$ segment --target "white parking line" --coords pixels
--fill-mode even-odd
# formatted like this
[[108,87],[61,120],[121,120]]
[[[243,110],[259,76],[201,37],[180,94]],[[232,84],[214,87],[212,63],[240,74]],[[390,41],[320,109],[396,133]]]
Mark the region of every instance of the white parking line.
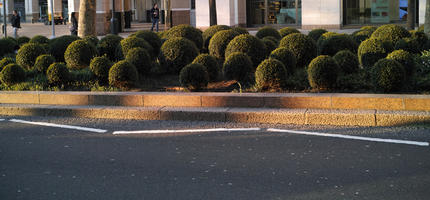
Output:
[[34,125],[46,126],[51,127],[55,127],[69,129],[73,129],[83,131],[99,133],[106,133],[107,131],[108,130],[89,128],[77,126],[74,126],[57,124],[42,122],[34,122],[22,120],[14,119],[12,119],[8,121],[19,123],[29,124]]
[[316,132],[296,131],[291,130],[273,129],[267,129],[268,132],[276,132],[289,133],[306,135],[319,136],[329,137],[338,138],[367,141],[380,142],[388,143],[403,144],[413,145],[420,146],[429,146],[429,143],[427,142],[410,141],[406,140],[386,139],[378,138],[373,138],[357,136],[345,135],[336,134],[320,133]]
[[210,132],[229,132],[248,131],[259,131],[262,129],[258,128],[229,128],[231,129],[223,128],[216,128],[212,129],[198,129],[178,130],[152,130],[132,131],[116,131],[112,133],[115,134],[150,134],[169,133],[191,133]]

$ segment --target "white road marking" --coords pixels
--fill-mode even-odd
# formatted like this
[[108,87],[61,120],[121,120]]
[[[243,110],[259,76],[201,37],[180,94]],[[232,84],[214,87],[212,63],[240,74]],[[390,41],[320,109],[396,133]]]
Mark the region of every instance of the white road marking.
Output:
[[152,130],[132,131],[116,131],[112,133],[115,134],[150,134],[169,133],[191,133],[210,132],[229,132],[248,131],[259,131],[262,129],[258,128],[229,128],[231,129],[225,128],[216,128],[212,129],[198,129],[178,130]]
[[272,129],[267,129],[267,131],[272,132],[276,132],[289,133],[306,135],[319,136],[329,137],[338,138],[367,141],[380,142],[388,143],[403,144],[413,145],[422,146],[429,146],[429,143],[427,142],[410,141],[406,140],[386,139],[378,138],[373,138],[357,136],[345,135],[336,134],[320,133],[316,132],[296,131],[292,130]]
[[0,119],[0,121],[5,121],[5,119]]
[[42,122],[34,122],[22,120],[14,119],[12,119],[8,121],[19,123],[29,124],[34,125],[46,126],[51,127],[55,127],[67,129],[73,129],[83,131],[99,133],[106,133],[107,131],[107,130],[91,128],[82,127],[78,126],[65,125],[57,124]]

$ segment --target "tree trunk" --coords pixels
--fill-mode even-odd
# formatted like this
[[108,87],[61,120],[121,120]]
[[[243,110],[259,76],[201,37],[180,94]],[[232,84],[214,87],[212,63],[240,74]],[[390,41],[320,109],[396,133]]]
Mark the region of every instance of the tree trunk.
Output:
[[216,0],[209,0],[209,8],[210,22],[210,26],[217,25],[217,17],[216,4]]
[[79,15],[78,32],[78,36],[80,37],[84,37],[90,35],[96,35],[96,0],[81,0],[80,3]]
[[426,4],[425,17],[424,27],[424,31],[428,36],[430,33],[430,0],[426,0]]
[[416,5],[416,1],[414,0],[408,0],[408,7],[407,12],[408,10],[407,21],[407,29],[410,30],[414,30],[415,28],[415,18],[416,8],[415,10]]

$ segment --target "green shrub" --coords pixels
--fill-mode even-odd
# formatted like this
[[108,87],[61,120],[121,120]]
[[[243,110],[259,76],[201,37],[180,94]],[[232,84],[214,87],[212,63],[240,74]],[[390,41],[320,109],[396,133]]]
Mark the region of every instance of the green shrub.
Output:
[[182,37],[175,37],[167,40],[161,47],[161,51],[167,63],[169,71],[178,74],[181,70],[181,69],[193,61],[198,54],[198,50],[194,43],[187,39]]
[[281,35],[280,34],[276,29],[269,26],[267,26],[262,28],[261,28],[257,31],[256,36],[257,38],[261,39],[265,37],[270,36],[277,38],[279,40],[281,39]]
[[19,46],[23,46],[21,45],[28,43],[30,40],[30,38],[25,36],[22,36],[18,38],[17,41]]
[[409,32],[403,27],[398,25],[393,24],[389,24],[387,25],[383,25],[376,29],[373,33],[371,37],[376,39],[380,39],[380,40],[392,42],[394,44],[396,44],[400,39],[411,36]]
[[417,54],[421,52],[421,47],[417,40],[418,39],[410,38],[404,38],[400,40],[395,44],[395,49],[398,50],[404,50],[414,54]]
[[249,34],[249,33],[245,28],[239,27],[235,27],[231,29],[240,34]]
[[167,31],[167,32],[164,36],[164,38],[169,39],[171,39],[175,37],[183,37],[193,42],[198,49],[201,49],[203,45],[203,40],[202,33],[200,30],[189,25],[181,24],[183,25],[179,25],[175,26]]
[[146,50],[142,48],[138,47],[130,50],[128,52],[126,56],[126,60],[135,66],[138,72],[142,75],[148,75],[151,69],[151,66],[152,62],[149,54],[147,50]]
[[46,73],[47,78],[50,84],[55,85],[64,85],[69,81],[70,75],[70,74],[65,64],[63,63],[58,63],[58,62],[50,65],[47,70]]
[[79,40],[72,42],[68,47],[64,55],[66,63],[67,63],[67,67],[74,70],[78,70],[83,69],[88,67],[90,63],[92,58],[96,56],[96,51],[95,47],[91,44],[83,40]]
[[138,80],[138,74],[137,70],[135,66],[129,62],[125,60],[123,60],[116,63],[110,68],[109,73],[109,84],[114,87],[121,88],[126,88],[124,89],[130,88],[135,86]]
[[368,31],[372,32],[372,33],[378,29],[378,27],[374,26],[364,26],[360,28],[360,31]]
[[87,36],[86,36],[82,39],[85,41],[86,41],[96,47],[99,41],[98,37],[93,35],[89,35]]
[[115,61],[119,59],[117,57],[116,59],[116,54],[117,48],[120,44],[120,42],[122,39],[120,36],[111,34],[108,34],[100,40],[97,46],[97,49],[100,56],[106,55],[111,61]]
[[289,27],[286,27],[279,30],[279,31],[281,38],[283,38],[288,35],[294,33],[299,33],[301,32],[297,30],[297,29]]
[[261,61],[263,61],[267,55],[267,50],[264,43],[259,39],[253,36],[245,34],[243,34],[236,37],[232,40],[230,42],[227,47],[225,51],[225,57],[230,57],[228,56],[235,52],[240,52],[245,53],[250,57],[254,65],[255,69]]
[[80,38],[76,36],[66,35],[65,36],[61,36],[57,38],[55,38],[50,41],[49,48],[49,53],[54,56],[56,61],[59,62],[65,62],[65,60],[64,55],[68,46],[73,42],[79,39]]
[[155,33],[151,31],[138,31],[132,35],[143,39],[150,44],[153,50],[153,52],[147,52],[154,57],[150,58],[154,60],[154,59],[159,55],[162,42],[159,36]]
[[401,63],[394,60],[388,59],[381,59],[376,63],[372,69],[371,77],[375,88],[377,91],[388,92],[400,91],[403,87],[405,79],[405,72],[404,68]]
[[265,44],[267,52],[265,53],[267,54],[271,52],[278,47],[277,43],[270,39],[269,40],[266,36],[266,38],[264,38],[263,37],[262,42]]
[[48,54],[44,54],[37,57],[34,66],[34,68],[39,72],[45,73],[49,66],[55,62],[55,58],[52,56]]
[[321,41],[318,45],[318,54],[321,55],[327,55],[332,56],[334,55],[338,52],[344,50],[349,50],[352,52],[356,52],[358,46],[355,41],[352,40],[348,35],[344,34],[337,34],[339,35],[334,35],[325,39],[321,40]]
[[120,42],[121,48],[121,53],[123,54],[118,55],[117,54],[118,58],[122,58],[126,56],[128,53],[128,51],[134,48],[141,48],[145,49],[149,53],[151,58],[157,56],[153,54],[154,52],[154,51],[151,45],[143,39],[136,37],[129,37],[124,39]]
[[182,86],[192,91],[199,90],[206,87],[208,83],[209,79],[208,72],[207,72],[205,67],[201,64],[193,63],[195,64],[190,64],[186,66],[180,71],[179,80]]
[[48,44],[50,42],[48,38],[44,36],[40,35],[37,35],[32,38],[31,39],[29,42],[31,43],[44,44]]
[[366,40],[361,43],[358,49],[358,57],[360,65],[361,66],[368,69],[372,67],[378,60],[384,58],[391,52],[393,48],[391,44],[378,39],[372,38]]
[[4,38],[0,39],[0,57],[4,57],[6,54],[10,54],[15,52],[15,47],[16,49],[17,43],[15,41],[8,38]]
[[280,61],[284,64],[285,67],[287,72],[291,74],[294,70],[296,66],[296,59],[294,55],[291,51],[284,47],[280,47],[272,51],[269,57],[272,58],[276,59]]
[[208,54],[200,54],[200,55],[196,57],[192,63],[195,64],[200,64],[204,66],[208,74],[209,80],[211,82],[217,80],[219,73],[220,69],[219,64],[216,58],[215,57]]
[[302,68],[306,67],[313,58],[316,57],[317,53],[317,48],[315,42],[309,37],[300,33],[293,33],[283,38],[280,43],[280,47],[284,47],[290,50],[294,55],[296,59],[296,66],[300,68]]
[[418,31],[423,32],[424,32],[424,25],[420,25],[418,28]]
[[287,71],[284,65],[281,61],[278,60],[273,58],[269,58],[269,59],[264,60],[257,68],[255,72],[255,79],[256,87],[260,90],[278,90],[282,89],[286,87],[287,77]]
[[0,71],[7,65],[15,63],[15,60],[12,58],[8,57],[4,57],[1,61],[0,59]]
[[212,26],[211,26],[203,32],[202,37],[203,35],[204,47],[202,47],[206,50],[208,50],[210,41],[213,36],[218,32],[224,30],[228,30],[232,29],[228,26],[224,25],[214,25]]
[[45,47],[44,49],[42,45],[35,43],[27,43],[20,48],[16,57],[17,64],[24,67],[28,69],[32,69],[37,58],[39,56],[43,54],[46,54]]
[[262,40],[266,39],[270,40],[276,44],[277,45],[279,45],[280,40],[279,40],[272,36],[267,36],[262,39]]
[[351,37],[352,37],[352,38],[357,44],[361,44],[361,42],[370,38],[373,32],[366,30],[360,30],[357,32],[353,33]]
[[250,81],[250,77],[251,77],[254,70],[253,69],[253,64],[251,60],[247,54],[240,52],[235,52],[228,56],[225,61],[223,65],[223,73],[225,78],[229,80],[236,80],[240,82],[246,82]]
[[394,60],[398,62],[403,66],[405,70],[405,74],[407,78],[411,77],[415,71],[415,56],[412,54],[406,51],[402,50],[396,50],[387,55],[387,59]]
[[325,55],[322,55],[312,60],[307,69],[309,83],[312,88],[317,89],[322,89],[324,90],[328,89],[332,89],[336,86],[336,82],[338,74],[339,67],[335,61],[334,59],[329,56]]
[[216,57],[217,58],[222,61],[225,59],[225,50],[232,39],[233,40],[236,36],[240,35],[240,34],[233,30],[224,30],[216,33],[210,40],[208,50],[209,50],[209,54]]
[[25,71],[22,67],[14,63],[12,63],[7,65],[1,70],[0,77],[2,83],[8,86],[10,86],[17,83],[22,82],[25,80],[25,75],[26,77]]
[[359,63],[357,55],[348,50],[342,50],[335,54],[335,55],[333,58],[336,62],[343,73],[344,74],[348,74],[357,73],[359,70]]
[[425,44],[429,41],[428,37],[424,32],[418,31],[411,31],[411,38],[415,39],[418,43],[420,47],[420,51],[425,50],[424,47],[425,49]]
[[328,32],[327,30],[323,29],[314,29],[310,31],[308,35],[308,36],[316,42],[317,42],[321,35],[322,35],[327,32]]
[[92,59],[90,65],[90,69],[93,73],[98,79],[103,84],[108,82],[109,72],[109,70],[113,64],[106,56],[102,56],[100,57],[96,57]]

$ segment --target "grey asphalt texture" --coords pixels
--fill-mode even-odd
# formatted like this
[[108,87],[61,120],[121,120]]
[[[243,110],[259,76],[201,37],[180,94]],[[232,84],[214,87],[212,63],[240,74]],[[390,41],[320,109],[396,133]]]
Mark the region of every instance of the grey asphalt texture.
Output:
[[[372,127],[297,126],[200,122],[112,120],[33,117],[0,117],[6,121],[0,121],[0,200],[17,199],[78,199],[125,200],[214,199],[233,200],[243,199],[268,200],[307,199],[378,199],[403,200],[407,199],[422,200],[430,199],[430,148],[410,145],[383,143],[332,138],[267,132],[264,128],[278,128],[364,136],[371,137],[414,140],[426,142],[430,141],[430,128],[429,124],[397,127]],[[245,132],[187,133],[140,135],[112,135],[112,131],[125,130],[189,129],[194,128],[219,128],[221,127],[261,127],[263,131]],[[11,118],[106,129],[108,133],[92,133],[81,131],[14,123],[7,120]]]

